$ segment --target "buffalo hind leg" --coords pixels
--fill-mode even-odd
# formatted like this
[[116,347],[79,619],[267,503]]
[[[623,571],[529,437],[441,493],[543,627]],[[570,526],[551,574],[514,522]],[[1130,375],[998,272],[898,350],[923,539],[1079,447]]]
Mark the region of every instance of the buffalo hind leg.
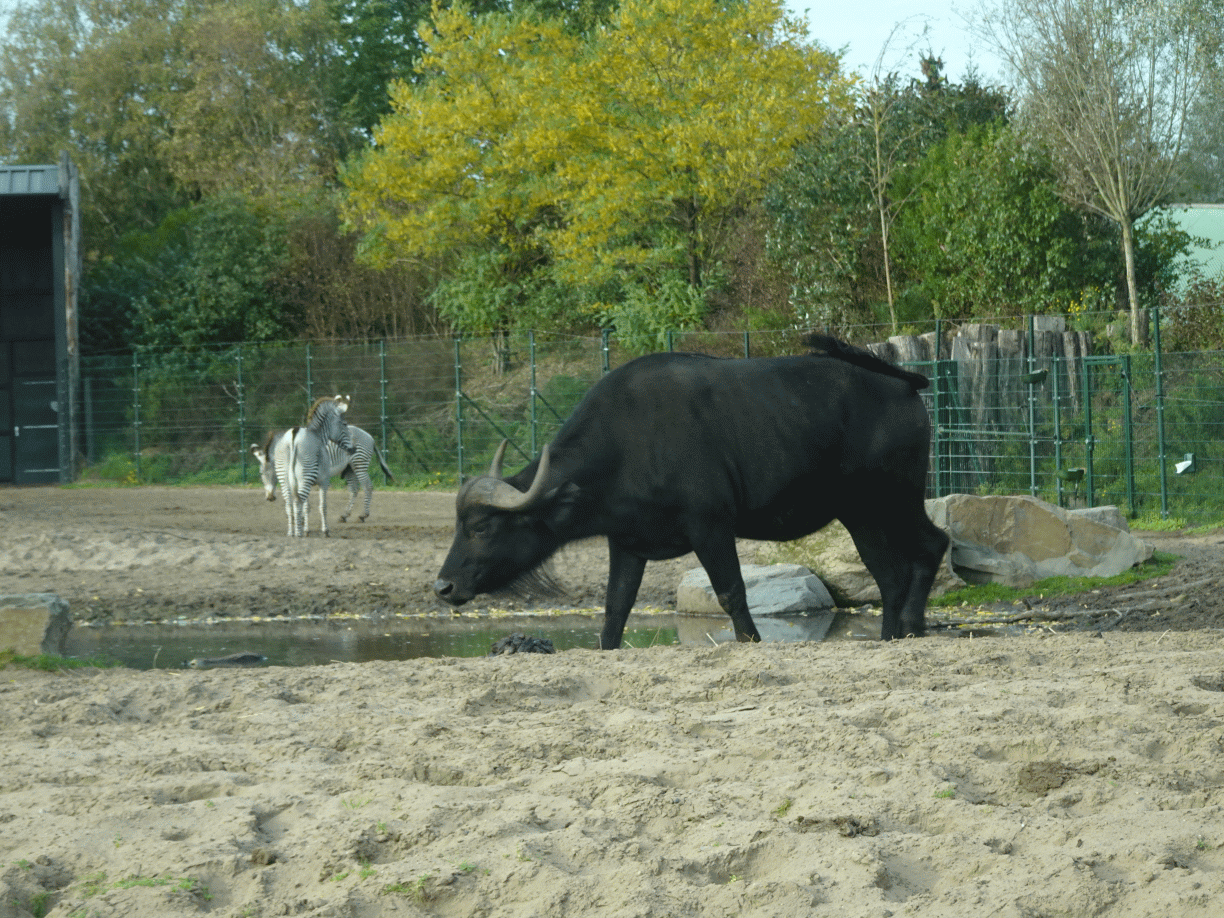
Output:
[[621,645],[623,632],[642,579],[646,562],[644,558],[627,552],[609,539],[610,568],[607,590],[604,628],[601,634],[599,648],[605,650],[618,649]]
[[881,593],[882,613],[881,640],[890,640],[910,636],[922,636],[925,632],[924,613],[916,623],[910,620],[902,631],[902,611],[912,580],[912,562],[893,548],[882,530],[875,527],[855,528],[850,530],[861,559],[875,580]]
[[911,552],[911,574],[909,588],[901,606],[900,619],[900,636],[907,634],[916,622],[925,632],[925,610],[932,588],[950,541],[948,536],[930,521],[924,510],[908,540]]
[[699,535],[690,532],[690,540],[699,561],[710,578],[711,585],[721,607],[731,619],[737,640],[741,642],[761,642],[761,637],[748,608],[745,588],[733,533],[703,526]]
[[860,556],[880,588],[883,608],[881,639],[886,640],[923,636],[925,632],[925,610],[930,591],[948,543],[948,537],[927,518],[924,511],[899,525],[895,516],[885,524],[862,522],[848,525]]

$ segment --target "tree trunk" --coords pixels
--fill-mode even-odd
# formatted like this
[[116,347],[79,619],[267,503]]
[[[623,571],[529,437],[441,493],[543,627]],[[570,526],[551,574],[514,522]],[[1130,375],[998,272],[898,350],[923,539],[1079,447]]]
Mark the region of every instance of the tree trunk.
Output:
[[1147,345],[1147,331],[1146,314],[1140,307],[1138,295],[1134,247],[1133,222],[1128,217],[1120,222],[1121,230],[1122,244],[1125,263],[1128,298],[1130,314],[1131,345],[1143,346]]
[[876,200],[880,218],[882,250],[886,289],[886,293],[891,323],[891,330],[894,336],[898,333],[898,324],[891,277],[889,243],[889,222],[887,216],[887,201],[881,196]]

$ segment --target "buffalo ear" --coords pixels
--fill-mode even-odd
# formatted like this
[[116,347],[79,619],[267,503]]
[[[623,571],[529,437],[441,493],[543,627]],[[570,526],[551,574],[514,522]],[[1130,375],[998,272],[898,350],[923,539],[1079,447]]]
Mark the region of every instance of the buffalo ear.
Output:
[[548,505],[548,511],[543,518],[546,526],[558,535],[572,530],[574,525],[580,521],[579,501],[580,493],[579,487],[571,482],[566,482],[551,490],[543,499]]

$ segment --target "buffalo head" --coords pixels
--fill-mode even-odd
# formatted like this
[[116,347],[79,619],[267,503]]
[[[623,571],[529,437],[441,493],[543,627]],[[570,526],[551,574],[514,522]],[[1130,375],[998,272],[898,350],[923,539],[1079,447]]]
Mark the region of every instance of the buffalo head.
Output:
[[[545,446],[530,484],[524,493],[502,477],[502,464],[507,444],[504,440],[496,453],[487,475],[475,477],[462,486],[456,498],[456,529],[452,546],[434,586],[435,593],[446,602],[458,607],[481,593],[512,591],[532,580],[541,564],[555,552],[561,542],[547,525],[547,506],[549,499],[549,447]],[[536,577],[535,583],[546,586],[548,579]]]

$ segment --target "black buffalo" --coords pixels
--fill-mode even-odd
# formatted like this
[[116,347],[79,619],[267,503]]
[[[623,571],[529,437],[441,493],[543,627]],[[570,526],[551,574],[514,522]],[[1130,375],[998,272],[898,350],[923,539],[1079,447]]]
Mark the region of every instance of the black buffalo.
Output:
[[923,635],[926,600],[949,540],[924,513],[924,493],[930,434],[928,413],[918,393],[928,382],[831,337],[812,335],[804,341],[813,351],[807,356],[730,360],[687,354],[652,354],[627,363],[598,381],[537,460],[512,477],[502,478],[503,443],[487,475],[472,478],[458,491],[456,536],[434,587],[439,598],[458,606],[479,594],[509,589],[570,541],[601,535],[609,540],[610,566],[601,648],[618,648],[647,563],[695,552],[741,641],[761,640],[748,608],[735,538],[784,541],[806,536],[837,518],[846,526],[883,596],[882,639]]

